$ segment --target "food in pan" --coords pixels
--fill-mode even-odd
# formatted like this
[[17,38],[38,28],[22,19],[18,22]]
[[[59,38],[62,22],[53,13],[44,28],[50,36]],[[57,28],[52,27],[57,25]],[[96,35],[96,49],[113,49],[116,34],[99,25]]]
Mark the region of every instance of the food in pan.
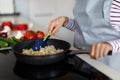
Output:
[[63,52],[65,50],[61,49],[57,49],[52,45],[47,45],[49,46],[44,46],[46,47],[42,48],[38,51],[34,51],[31,49],[23,49],[22,54],[27,55],[32,55],[36,56],[47,55],[57,54]]

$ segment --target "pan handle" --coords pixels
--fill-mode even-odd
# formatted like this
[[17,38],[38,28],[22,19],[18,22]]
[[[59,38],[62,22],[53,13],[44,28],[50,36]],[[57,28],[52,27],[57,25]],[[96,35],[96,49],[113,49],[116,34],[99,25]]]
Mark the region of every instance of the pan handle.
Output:
[[71,55],[80,54],[89,54],[90,52],[90,50],[70,50],[69,54],[67,55]]
[[[68,55],[72,55],[81,54],[90,54],[90,50],[70,50]],[[108,54],[108,55],[112,55],[112,51],[111,50]]]

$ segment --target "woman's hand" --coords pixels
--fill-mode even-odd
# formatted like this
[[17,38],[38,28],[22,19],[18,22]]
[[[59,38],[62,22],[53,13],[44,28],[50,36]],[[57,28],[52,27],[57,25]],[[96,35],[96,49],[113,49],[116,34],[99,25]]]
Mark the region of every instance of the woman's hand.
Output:
[[69,17],[64,16],[60,16],[62,17],[59,17],[51,21],[48,28],[48,33],[46,34],[55,34],[61,27],[66,25],[67,24],[69,19],[67,18]]
[[108,43],[97,43],[92,45],[90,56],[91,54],[91,58],[96,59],[103,57],[108,55],[109,51],[112,51],[112,46]]

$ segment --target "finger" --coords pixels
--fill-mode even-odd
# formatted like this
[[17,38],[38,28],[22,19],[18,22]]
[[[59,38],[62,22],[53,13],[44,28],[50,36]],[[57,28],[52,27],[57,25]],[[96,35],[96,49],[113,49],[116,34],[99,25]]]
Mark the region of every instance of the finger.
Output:
[[48,28],[48,34],[53,34],[54,28],[55,28],[55,24],[54,23],[50,23],[49,27]]
[[99,57],[100,58],[104,56],[105,46],[106,45],[101,44],[100,50]]
[[111,45],[107,44],[109,43],[104,43],[104,50],[103,57],[108,55],[109,51],[113,50],[112,49]]
[[96,44],[93,44],[91,49],[91,53],[89,54],[92,56],[90,57],[94,59],[95,51]]
[[104,57],[108,55],[109,51],[110,51],[109,48],[105,48],[103,56],[104,56]]
[[56,26],[56,28],[54,28],[54,30],[52,32],[54,35],[57,31],[58,33],[58,31],[60,27],[61,26]]
[[98,59],[100,54],[101,44],[99,43],[97,44],[96,45],[95,50],[96,48],[95,53],[95,59]]

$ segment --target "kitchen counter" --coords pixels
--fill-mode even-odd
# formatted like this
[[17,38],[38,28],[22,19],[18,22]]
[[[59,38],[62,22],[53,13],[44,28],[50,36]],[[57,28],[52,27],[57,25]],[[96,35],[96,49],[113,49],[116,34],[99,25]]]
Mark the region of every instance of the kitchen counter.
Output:
[[[17,63],[17,61],[14,55],[12,54],[14,53],[6,54],[6,55],[1,53],[0,51],[0,80],[2,77],[2,80],[24,80],[26,79],[21,79],[16,75],[17,74],[13,72],[13,69]],[[11,21],[14,23],[12,24],[27,23],[29,25],[29,29],[35,30],[35,31],[39,29],[40,30],[44,31],[46,34],[46,30],[42,27],[38,25],[34,22],[31,20],[21,16],[2,16],[4,17],[0,17],[0,24],[4,21]],[[95,60],[90,59],[88,54],[84,55],[80,54],[76,56],[80,58],[84,61],[81,62],[87,63],[86,62],[90,64],[89,66],[91,66],[95,67],[94,69],[97,70],[95,69],[100,70],[96,72],[102,73],[100,72],[104,73],[101,75],[105,74],[104,77],[106,74],[106,72],[108,72],[103,70],[106,69],[106,66],[104,65],[101,67],[98,66],[96,69],[96,66],[94,65],[97,65],[97,62],[100,63],[97,61],[94,63]],[[70,79],[66,78],[68,79],[52,79],[55,80],[81,80],[80,78],[76,79],[68,78]],[[108,77],[114,79],[115,75],[114,77],[114,73],[112,77],[112,72],[110,72],[110,75],[108,74],[107,80],[109,80]],[[55,35],[55,36],[50,37],[52,38],[61,39],[58,37],[60,36]],[[74,48],[72,44],[70,45],[72,45],[70,49],[72,50],[76,50],[78,49]],[[110,70],[118,74],[119,77],[119,73],[118,72],[113,70],[108,67]],[[70,75],[66,77],[71,77]],[[90,79],[86,79],[84,80],[88,80]],[[78,64],[74,65],[77,66],[77,65]],[[23,65],[22,67],[24,67]],[[83,57],[85,58],[82,58]]]
[[110,78],[109,78],[100,72],[98,71],[94,68],[79,58],[75,56],[70,56],[66,57],[66,59],[56,63],[48,65],[32,65],[23,63],[18,61],[14,54],[10,51],[6,51],[6,55],[5,52],[0,52],[0,80],[110,80]]

